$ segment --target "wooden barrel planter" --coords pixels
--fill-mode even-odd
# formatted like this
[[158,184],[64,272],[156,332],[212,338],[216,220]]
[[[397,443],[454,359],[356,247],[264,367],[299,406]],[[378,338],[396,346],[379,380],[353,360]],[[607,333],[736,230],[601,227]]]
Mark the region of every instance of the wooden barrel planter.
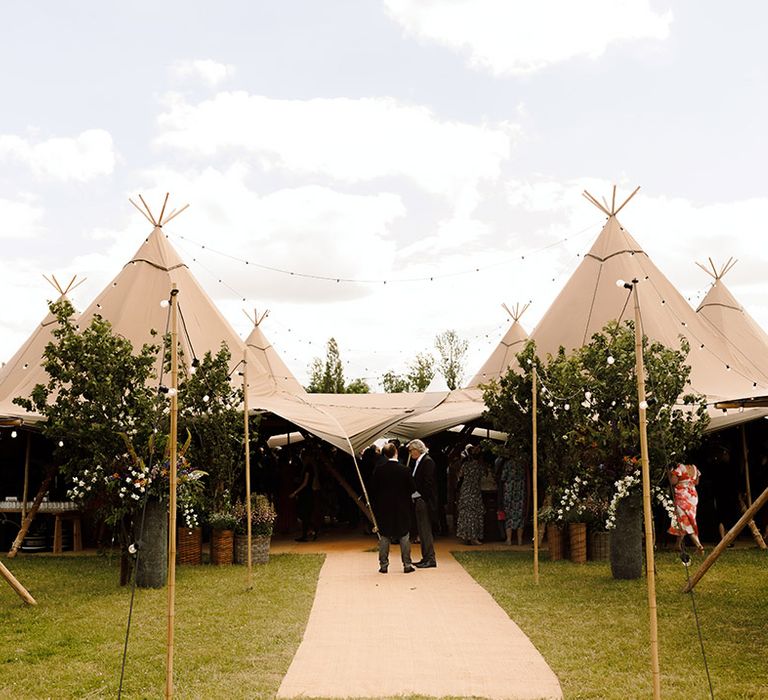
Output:
[[193,528],[179,527],[177,530],[177,564],[182,565],[200,565],[202,562],[202,532],[201,528]]
[[560,526],[550,522],[547,525],[547,540],[550,559],[552,561],[562,560],[564,556],[565,540],[563,536],[563,530]]
[[232,530],[227,530],[213,529],[211,538],[210,560],[213,565],[231,565],[233,562],[234,548],[234,534]]
[[[253,564],[264,564],[269,562],[269,555],[271,536],[255,535],[252,536],[251,551],[251,559]],[[234,554],[234,559],[236,564],[247,564],[247,537],[244,533],[235,535]]]
[[568,531],[569,535],[570,553],[570,560],[575,563],[586,563],[587,559],[587,527],[586,523],[569,523]]
[[589,545],[589,559],[599,561],[608,560],[610,557],[610,533],[606,531],[594,531],[590,534]]

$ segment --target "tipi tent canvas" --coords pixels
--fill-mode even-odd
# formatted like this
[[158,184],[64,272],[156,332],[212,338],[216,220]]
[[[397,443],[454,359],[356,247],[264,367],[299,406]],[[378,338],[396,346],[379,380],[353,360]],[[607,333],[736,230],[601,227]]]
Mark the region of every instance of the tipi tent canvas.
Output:
[[637,242],[621,225],[616,216],[629,200],[617,208],[605,208],[590,196],[590,200],[606,214],[608,218],[599,236],[563,289],[531,334],[539,355],[555,354],[561,345],[568,352],[589,342],[592,335],[612,320],[623,321],[633,318],[633,307],[626,289],[616,284],[618,280],[636,280],[644,335],[677,349],[684,335],[692,346],[687,361],[691,366],[690,387],[713,401],[723,398],[763,393],[768,389],[768,376],[743,362],[734,348],[699,315],[693,309],[655,265]]
[[697,313],[736,348],[743,363],[758,372],[768,376],[768,335],[747,312],[728,289],[723,281],[724,274],[731,270],[737,261],[731,259],[718,270],[710,258],[710,269],[700,264],[701,268],[713,277],[713,283],[697,309]]
[[513,322],[496,348],[474,376],[468,383],[467,387],[478,387],[482,384],[486,384],[492,380],[498,380],[511,368],[517,368],[516,354],[523,350],[525,344],[528,339],[528,335],[520,323],[520,318],[528,307],[527,303],[521,309],[518,304],[512,312],[506,305],[502,305],[512,318]]

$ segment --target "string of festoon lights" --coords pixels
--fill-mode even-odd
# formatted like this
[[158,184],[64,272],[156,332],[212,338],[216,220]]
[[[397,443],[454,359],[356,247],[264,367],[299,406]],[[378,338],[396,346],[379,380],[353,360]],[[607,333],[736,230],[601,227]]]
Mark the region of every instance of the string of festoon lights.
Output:
[[[536,256],[566,243],[593,230],[603,222],[599,220],[574,233],[552,242],[491,264],[443,273],[439,272],[419,277],[367,279],[361,279],[301,272],[258,263],[222,251],[179,234],[173,235],[177,245],[189,260],[194,263],[214,281],[244,302],[248,299],[240,290],[234,288],[224,277],[208,267],[200,260],[199,255],[190,251],[186,244],[194,246],[200,250],[246,266],[299,279],[308,279],[337,284],[355,284],[380,285],[384,290],[398,284],[433,283],[452,279],[464,275],[472,275],[503,266],[534,263]],[[497,342],[499,337],[508,326],[508,320],[491,328],[465,337],[467,341],[476,346],[490,346]],[[326,341],[319,343],[300,336],[291,328],[273,318],[272,323],[281,331],[290,335],[292,345],[325,348]],[[297,363],[302,361],[297,357],[291,357],[279,343],[279,337],[270,335],[274,346],[281,349],[281,356]],[[378,355],[376,349],[366,345],[364,349],[345,347],[345,351],[352,354],[365,352],[366,355]],[[400,363],[404,364],[407,349],[394,350],[400,357]],[[366,380],[381,381],[383,374],[359,377]],[[553,284],[568,270],[564,270],[551,278]],[[583,257],[582,253],[576,252],[576,258]],[[345,364],[350,365],[350,360],[344,360]],[[366,373],[371,370],[365,366]]]

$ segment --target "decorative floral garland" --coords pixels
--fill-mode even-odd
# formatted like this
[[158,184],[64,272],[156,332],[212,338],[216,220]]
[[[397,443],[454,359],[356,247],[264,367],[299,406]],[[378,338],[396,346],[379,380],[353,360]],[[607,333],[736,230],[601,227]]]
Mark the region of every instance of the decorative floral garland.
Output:
[[[607,531],[616,528],[616,512],[619,502],[630,494],[632,488],[641,482],[640,475],[640,471],[636,470],[631,474],[624,477],[615,482],[616,490],[610,503],[606,515],[605,527]],[[674,504],[668,493],[660,487],[654,486],[652,489],[652,496],[662,505],[670,519],[673,528],[677,527],[677,518]]]

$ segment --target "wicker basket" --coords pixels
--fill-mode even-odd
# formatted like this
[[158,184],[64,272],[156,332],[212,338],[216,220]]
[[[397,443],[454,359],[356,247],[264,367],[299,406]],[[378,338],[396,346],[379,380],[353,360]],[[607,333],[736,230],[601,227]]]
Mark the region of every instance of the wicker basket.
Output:
[[610,557],[610,533],[605,531],[595,531],[590,534],[589,551],[589,558],[592,560],[608,560]]
[[210,558],[211,564],[218,565],[231,565],[233,562],[234,549],[233,551],[234,535],[233,530],[225,530],[213,529],[211,539]]
[[569,523],[568,533],[569,531],[570,555],[570,561],[577,563],[585,563],[587,560],[587,527],[586,523]]
[[550,561],[557,561],[564,558],[564,548],[565,542],[561,527],[551,522],[547,524],[547,538]]
[[[256,536],[252,536],[251,551],[251,559],[254,564],[268,563],[271,536]],[[234,553],[235,564],[247,564],[247,536],[243,534],[238,534],[235,536]]]
[[179,527],[177,530],[177,564],[200,565],[202,562],[202,532],[200,528],[194,528],[192,529]]

